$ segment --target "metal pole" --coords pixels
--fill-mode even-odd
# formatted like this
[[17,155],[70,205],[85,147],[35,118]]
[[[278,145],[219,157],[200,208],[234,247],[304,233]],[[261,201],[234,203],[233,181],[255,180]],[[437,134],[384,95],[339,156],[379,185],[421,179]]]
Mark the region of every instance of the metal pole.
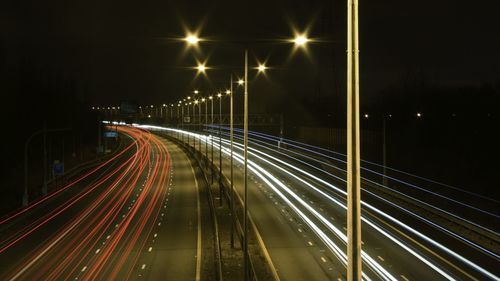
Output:
[[46,195],[47,193],[47,133],[46,122],[44,123],[43,134],[43,180],[42,191],[42,195]]
[[348,216],[347,221],[348,243],[347,247],[348,259],[347,281],[356,281],[361,280],[362,267],[361,252],[361,233],[360,180],[360,146],[359,109],[359,56],[358,33],[358,0],[348,0],[347,31],[347,134],[347,194]]
[[[212,167],[211,172],[211,184],[213,184],[214,180],[213,159],[214,156],[213,151],[213,136],[211,139],[211,163]],[[214,120],[213,100],[214,99],[211,99],[211,130],[213,130]]]
[[248,244],[248,201],[247,178],[247,169],[248,155],[247,151],[248,147],[248,50],[245,50],[245,60],[244,83],[244,244],[244,252],[243,250],[244,258],[244,280],[248,281],[249,277],[249,267]]
[[235,217],[234,202],[234,196],[233,173],[233,119],[233,84],[232,75],[231,73],[230,80],[230,183],[231,193],[230,206],[232,219],[231,232],[231,248],[234,248],[234,235],[235,221],[236,215]]
[[[189,130],[187,136],[187,141],[188,149],[189,151],[190,139]],[[190,117],[190,114],[189,109],[190,109],[189,105],[190,104],[186,105],[187,109],[187,116]],[[189,120],[190,122],[192,121],[190,120]]]
[[220,206],[224,205],[223,204],[222,187],[223,189],[222,182],[222,155],[221,136],[222,116],[222,105],[221,107],[222,101],[222,94],[219,98],[219,190]]
[[[206,99],[205,102],[205,130],[207,129],[208,121],[208,99]],[[206,137],[205,142],[205,156],[206,162],[204,163],[208,164],[208,141]],[[208,137],[208,132],[207,135]],[[207,164],[206,166],[208,166]]]
[[198,128],[199,133],[198,136],[198,150],[201,158],[202,151],[201,150],[201,99],[200,102],[198,104],[198,109],[199,111],[198,118],[199,116],[198,121],[199,121]]
[[383,116],[383,185],[386,186],[387,186],[386,167],[387,166],[386,155],[387,151],[386,150],[386,116]]

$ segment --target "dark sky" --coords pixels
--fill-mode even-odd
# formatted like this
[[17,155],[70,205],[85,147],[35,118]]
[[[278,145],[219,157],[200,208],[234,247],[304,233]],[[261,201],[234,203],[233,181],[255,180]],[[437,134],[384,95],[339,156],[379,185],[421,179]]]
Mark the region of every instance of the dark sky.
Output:
[[[1,51],[6,65],[13,68],[23,59],[48,72],[60,72],[86,90],[93,104],[117,104],[122,100],[135,100],[141,103],[160,103],[174,101],[195,88],[205,90],[219,88],[226,85],[230,73],[239,73],[243,63],[243,43],[249,45],[252,50],[251,63],[255,63],[254,58],[266,59],[273,68],[266,79],[256,79],[255,88],[275,97],[275,103],[284,98],[321,97],[327,95],[344,95],[345,39],[345,21],[346,1],[282,0],[230,1],[226,0],[206,1],[117,1],[92,0],[58,1],[4,1],[0,10]],[[492,1],[473,2],[448,0],[434,1],[381,1],[360,1],[361,79],[362,98],[369,101],[381,90],[407,77],[420,73],[432,81],[450,85],[473,84],[498,81],[500,77],[500,39],[496,17],[498,11]],[[292,46],[272,40],[288,38],[293,35],[291,24],[302,30],[310,26],[310,36],[321,41],[310,45],[308,57],[302,51],[291,57]],[[172,39],[184,37],[186,27],[191,30],[200,29],[200,36],[212,40],[202,44],[199,51],[185,51],[185,44]],[[219,67],[209,72],[208,79],[195,78],[195,71],[187,68],[195,65],[196,59],[203,60],[208,59],[208,65]]]

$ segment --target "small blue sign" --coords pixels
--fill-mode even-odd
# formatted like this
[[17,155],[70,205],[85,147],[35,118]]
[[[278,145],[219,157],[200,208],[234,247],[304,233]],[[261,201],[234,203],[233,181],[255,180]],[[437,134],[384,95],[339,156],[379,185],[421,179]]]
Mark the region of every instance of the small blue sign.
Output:
[[53,164],[53,174],[56,176],[64,175],[64,163],[63,163],[58,162]]
[[104,134],[106,138],[116,138],[118,137],[118,133],[114,131],[106,131],[108,132],[104,132],[106,133]]

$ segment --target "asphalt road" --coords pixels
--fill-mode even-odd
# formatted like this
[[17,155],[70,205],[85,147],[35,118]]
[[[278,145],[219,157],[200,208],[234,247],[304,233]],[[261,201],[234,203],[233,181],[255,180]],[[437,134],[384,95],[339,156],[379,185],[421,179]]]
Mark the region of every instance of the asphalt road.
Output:
[[[304,163],[289,158],[286,151],[259,148],[260,151],[250,151],[249,176],[249,204],[250,214],[256,223],[279,275],[282,280],[345,280],[345,269],[342,254],[345,250],[346,216],[344,186],[341,173],[337,174],[338,180],[334,177],[327,177]],[[393,202],[380,199],[377,194],[364,193],[363,202],[363,231],[364,271],[365,277],[375,280],[381,279],[394,280],[486,280],[498,278],[497,259],[487,255],[449,233],[445,226],[441,229],[431,223],[417,217],[409,211]],[[243,196],[241,163],[241,148],[236,147],[235,187],[241,197]],[[228,155],[223,156],[223,169],[225,176],[229,178],[229,166]],[[215,144],[214,162],[218,165],[218,152],[216,139]],[[223,141],[223,147],[228,148],[227,142]],[[202,143],[202,152],[206,151]]]
[[126,139],[128,149],[82,178],[23,210],[0,220],[0,280],[128,280],[201,280],[201,236],[200,206],[197,183],[189,161],[178,148],[148,132],[128,127],[118,127]]

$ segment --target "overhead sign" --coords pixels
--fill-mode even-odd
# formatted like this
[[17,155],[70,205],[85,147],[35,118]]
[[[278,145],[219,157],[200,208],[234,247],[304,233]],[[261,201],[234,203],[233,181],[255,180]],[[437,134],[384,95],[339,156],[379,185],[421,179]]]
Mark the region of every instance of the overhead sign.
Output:
[[108,138],[114,138],[118,137],[118,133],[114,131],[106,131],[104,134],[105,137]]

